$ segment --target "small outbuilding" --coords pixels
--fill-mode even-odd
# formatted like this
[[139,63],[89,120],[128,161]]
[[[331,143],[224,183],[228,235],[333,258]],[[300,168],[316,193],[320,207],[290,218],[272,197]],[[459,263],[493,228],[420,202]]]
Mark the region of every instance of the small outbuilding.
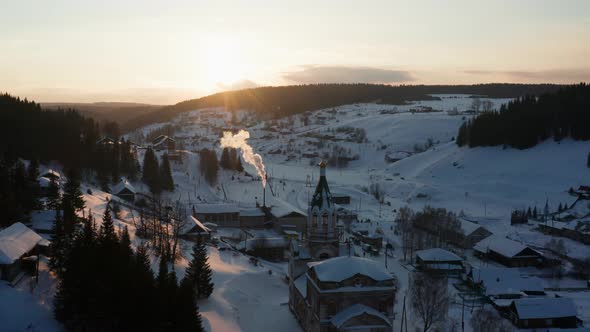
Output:
[[530,298],[514,300],[510,306],[510,317],[514,324],[521,328],[573,328],[577,327],[577,310],[572,300],[567,298],[546,298]]
[[158,151],[167,150],[175,150],[176,145],[176,141],[170,137],[165,135],[160,135],[153,140],[152,145],[153,148]]
[[183,228],[182,232],[182,236],[192,241],[199,242],[203,242],[211,240],[211,230],[196,218],[190,215],[187,221]]
[[429,272],[449,274],[452,273],[460,273],[463,269],[463,262],[462,258],[451,252],[440,248],[433,248],[422,250],[416,252],[416,264],[419,269]]
[[216,224],[220,227],[234,227],[239,228],[240,224],[240,209],[236,204],[226,203],[220,203],[218,204],[199,204],[194,206],[194,215],[199,220],[206,223],[211,222]]
[[0,280],[14,281],[20,274],[26,270],[26,257],[36,254],[37,246],[43,241],[42,237],[19,221],[0,232]]
[[112,190],[112,194],[125,200],[130,202],[134,202],[135,200],[136,191],[134,187],[126,179],[122,179]]
[[515,267],[536,266],[542,264],[544,260],[544,256],[539,252],[521,243],[501,236],[493,235],[479,242],[473,247],[475,254],[498,262],[509,267]]

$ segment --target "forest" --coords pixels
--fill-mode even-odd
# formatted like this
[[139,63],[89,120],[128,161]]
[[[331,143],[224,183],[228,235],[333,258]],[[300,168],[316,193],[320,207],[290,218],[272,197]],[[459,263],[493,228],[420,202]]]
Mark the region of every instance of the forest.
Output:
[[584,83],[563,87],[557,91],[545,93],[538,96],[528,95],[518,98],[501,107],[499,111],[483,112],[476,117],[464,123],[459,129],[456,142],[460,146],[476,147],[481,146],[495,146],[502,145],[522,149],[530,148],[547,139],[552,138],[557,141],[567,138],[571,138],[575,140],[590,140],[590,86]]

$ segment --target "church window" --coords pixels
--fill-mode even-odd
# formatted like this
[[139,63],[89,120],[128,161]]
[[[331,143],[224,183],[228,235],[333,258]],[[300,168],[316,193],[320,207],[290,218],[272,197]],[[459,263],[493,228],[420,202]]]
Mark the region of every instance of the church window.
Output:
[[318,218],[317,214],[314,213],[312,219],[312,225],[315,227],[317,227],[318,222]]
[[322,224],[325,228],[327,226],[328,222],[328,214],[323,214],[322,219]]

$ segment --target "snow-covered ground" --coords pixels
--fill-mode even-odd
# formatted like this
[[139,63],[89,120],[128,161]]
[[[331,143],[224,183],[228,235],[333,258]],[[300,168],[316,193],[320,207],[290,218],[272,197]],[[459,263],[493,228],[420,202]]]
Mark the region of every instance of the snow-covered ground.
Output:
[[[493,232],[540,247],[552,238],[534,230],[532,225],[510,226],[511,210],[536,206],[541,212],[546,200],[554,211],[559,203],[573,204],[574,198],[567,193],[568,188],[590,183],[590,170],[584,165],[589,143],[566,140],[559,143],[548,141],[528,150],[494,147],[468,149],[457,147],[453,141],[459,127],[470,115],[451,115],[446,112],[455,109],[462,113],[470,107],[472,100],[464,96],[445,96],[440,101],[422,101],[402,106],[371,104],[347,105],[277,120],[255,123],[244,110],[238,113],[252,124],[246,128],[251,134],[250,144],[264,159],[269,175],[269,189],[266,194],[267,205],[276,206],[285,202],[305,212],[319,175],[317,161],[336,149],[353,159],[343,168],[329,167],[326,173],[332,193],[351,195],[351,204],[342,206],[358,213],[360,218],[373,221],[353,225],[374,232],[379,228],[394,244],[397,256],[399,240],[392,230],[395,210],[407,205],[415,209],[428,205],[447,208],[485,226]],[[250,264],[246,255],[210,248],[210,262],[214,272],[215,289],[210,299],[198,302],[205,324],[210,331],[299,331],[300,327],[288,308],[288,287],[284,280],[286,264],[262,262],[262,267]],[[171,122],[180,128],[174,135],[184,150],[182,164],[173,163],[173,174],[177,189],[169,198],[182,201],[188,206],[198,202],[232,201],[242,206],[253,206],[262,200],[261,182],[257,177],[220,170],[218,185],[209,186],[199,174],[199,159],[197,150],[204,147],[218,149],[221,129],[230,127],[231,114],[219,109],[195,111],[180,115]],[[18,320],[16,330],[36,318],[52,320],[47,304],[40,305],[36,296],[0,284],[0,299],[4,293],[23,303],[34,303],[35,313],[30,320]],[[394,328],[399,328],[403,297],[406,293],[410,266],[403,264],[398,256],[388,258],[388,270],[395,274],[399,281]],[[91,186],[92,194],[85,194],[87,213],[91,210],[99,224],[109,195]],[[590,310],[585,293],[563,292],[563,296],[574,298],[582,319],[587,323]],[[134,236],[133,221],[139,214],[124,207],[116,225],[129,225],[134,245],[142,241]],[[566,250],[575,258],[590,257],[590,247],[565,239]],[[182,276],[190,254],[190,243],[183,243],[184,257],[177,262],[177,276]],[[380,204],[367,189],[376,185],[384,193],[384,204]],[[461,307],[458,300],[452,305],[449,315],[460,323]],[[409,112],[418,105],[427,106],[442,112],[418,113]],[[480,264],[469,251],[464,253],[471,263]],[[579,281],[566,279],[560,285],[580,285]],[[355,130],[365,132],[362,139],[350,136]],[[141,130],[144,134],[165,124],[157,124]],[[394,162],[385,160],[387,155],[404,159]],[[507,100],[492,99],[495,108]],[[384,265],[384,255],[371,258]],[[248,174],[256,174],[252,167],[244,164]],[[145,185],[134,183],[136,188],[147,192]],[[470,330],[468,313],[466,313],[466,330]],[[353,251],[362,256],[362,249],[354,247]],[[544,279],[548,285],[555,286],[555,281]],[[153,265],[157,270],[157,258],[153,257]],[[0,301],[0,307],[6,305],[7,301]]]

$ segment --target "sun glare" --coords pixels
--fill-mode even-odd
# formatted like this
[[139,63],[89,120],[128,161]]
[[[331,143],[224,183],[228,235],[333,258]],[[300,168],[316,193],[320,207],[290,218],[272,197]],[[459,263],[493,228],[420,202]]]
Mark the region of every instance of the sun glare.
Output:
[[221,85],[228,86],[244,78],[244,67],[240,61],[239,46],[226,40],[211,40],[206,43],[204,67],[206,81],[208,86],[215,88]]

